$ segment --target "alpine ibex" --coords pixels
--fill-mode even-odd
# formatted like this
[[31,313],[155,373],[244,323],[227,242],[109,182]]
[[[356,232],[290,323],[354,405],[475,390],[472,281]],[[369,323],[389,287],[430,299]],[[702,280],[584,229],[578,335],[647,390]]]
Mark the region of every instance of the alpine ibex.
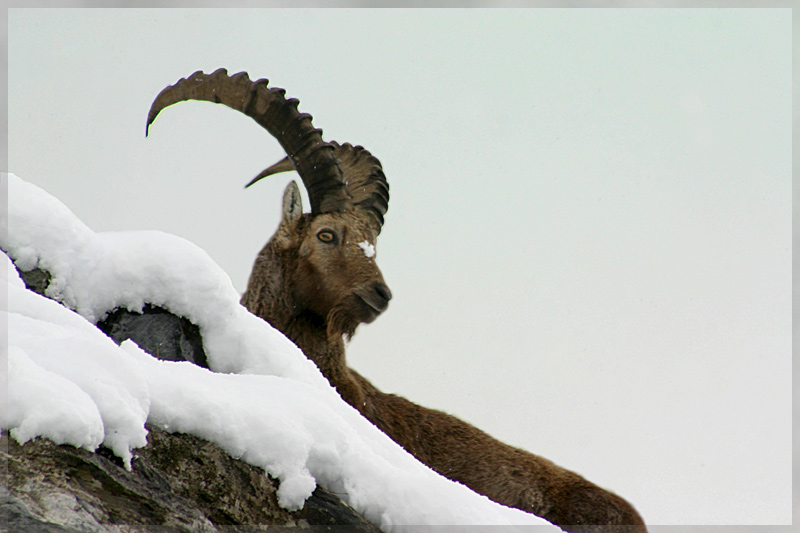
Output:
[[603,531],[646,531],[642,519],[628,502],[550,461],[497,441],[478,429],[448,414],[421,407],[399,396],[383,393],[346,364],[344,338],[352,335],[359,324],[371,322],[387,308],[391,294],[376,263],[375,246],[388,206],[388,185],[379,161],[362,147],[323,141],[321,130],[313,128],[310,115],[297,111],[298,100],[285,98],[285,90],[268,87],[268,80],[251,81],[244,72],[229,77],[223,68],[209,75],[199,71],[162,90],[153,103],[148,116],[148,128],[163,108],[182,101],[197,100],[221,103],[250,117],[275,136],[289,157],[261,172],[248,186],[267,175],[296,169],[308,192],[311,212],[304,215],[297,185],[292,181],[283,195],[282,219],[276,232],[259,253],[240,303],[292,339],[317,366],[346,401],[418,459],[446,477],[462,483],[497,502],[538,515],[568,531],[587,531],[594,525],[612,525]]

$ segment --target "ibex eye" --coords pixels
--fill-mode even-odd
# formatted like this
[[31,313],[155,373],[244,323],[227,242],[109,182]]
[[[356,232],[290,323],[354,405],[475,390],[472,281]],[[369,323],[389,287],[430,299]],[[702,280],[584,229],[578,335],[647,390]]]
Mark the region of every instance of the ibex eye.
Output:
[[333,243],[335,240],[335,235],[332,231],[328,230],[321,230],[317,235],[318,239],[323,242],[328,243]]

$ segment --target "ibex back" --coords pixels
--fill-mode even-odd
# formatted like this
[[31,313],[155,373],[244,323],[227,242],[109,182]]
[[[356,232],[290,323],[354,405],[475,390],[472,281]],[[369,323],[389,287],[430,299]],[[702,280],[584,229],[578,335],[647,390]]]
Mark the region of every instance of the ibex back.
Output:
[[277,138],[288,157],[260,173],[249,185],[271,174],[296,169],[308,192],[312,212],[303,213],[299,190],[293,181],[284,191],[281,223],[256,260],[241,304],[292,339],[317,366],[346,401],[418,459],[446,477],[462,483],[497,502],[538,515],[568,531],[647,531],[640,516],[627,501],[540,457],[497,441],[482,431],[448,414],[422,407],[398,396],[383,393],[346,364],[344,338],[352,336],[359,324],[371,322],[387,308],[391,294],[376,263],[375,245],[388,208],[389,188],[379,161],[362,147],[322,141],[322,132],[311,125],[311,116],[297,111],[297,100],[285,99],[283,89],[269,88],[267,80],[251,81],[244,72],[229,77],[223,68],[210,75],[198,72],[164,89],[155,99],[148,117],[148,127],[163,108],[184,100],[201,100],[224,104],[251,117]]

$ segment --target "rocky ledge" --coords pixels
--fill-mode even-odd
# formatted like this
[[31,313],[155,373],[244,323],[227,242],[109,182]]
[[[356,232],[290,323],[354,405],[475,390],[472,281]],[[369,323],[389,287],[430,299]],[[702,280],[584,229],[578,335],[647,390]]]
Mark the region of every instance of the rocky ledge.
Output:
[[[95,454],[69,445],[57,445],[45,439],[36,439],[21,446],[5,432],[0,439],[0,455],[7,485],[0,487],[0,524],[13,532],[43,532],[90,531],[115,532],[150,531],[152,526],[160,526],[157,531],[182,532],[239,532],[262,531],[269,525],[269,531],[300,528],[306,531],[348,531],[374,533],[380,530],[359,515],[334,494],[318,486],[301,511],[289,512],[277,504],[277,482],[260,469],[233,458],[218,446],[191,435],[169,433],[150,426],[147,446],[135,451],[131,471],[126,470],[119,459],[102,446]],[[151,355],[170,360],[186,360],[206,367],[206,361],[198,328],[185,319],[158,307],[148,306],[140,314],[118,309],[97,325],[118,343],[130,338]],[[42,271],[20,272],[28,288],[43,295],[50,276]]]

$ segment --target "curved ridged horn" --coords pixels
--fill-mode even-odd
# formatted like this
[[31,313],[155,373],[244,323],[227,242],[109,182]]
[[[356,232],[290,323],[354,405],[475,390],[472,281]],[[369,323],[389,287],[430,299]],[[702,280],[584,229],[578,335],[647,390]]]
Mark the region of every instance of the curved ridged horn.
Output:
[[225,69],[219,69],[209,75],[199,71],[162,90],[152,104],[148,115],[146,133],[161,110],[176,103],[189,100],[206,101],[223,104],[252,118],[275,137],[288,155],[307,189],[312,213],[344,211],[353,205],[334,152],[334,146],[322,140],[321,130],[313,128],[311,115],[297,111],[298,99],[285,99],[285,90],[268,86],[268,80],[262,79],[252,82],[244,71],[229,77]]
[[[379,232],[384,222],[384,216],[388,210],[389,192],[389,186],[382,169],[380,161],[368,151],[361,146],[354,146],[348,143],[340,145],[332,140],[330,144],[334,147],[334,155],[338,159],[344,181],[354,206],[365,210],[373,216]],[[291,160],[287,157],[263,171],[245,186],[248,187],[263,178],[277,173],[294,170]]]
[[295,168],[288,156],[264,170],[244,186],[247,188],[263,178],[267,177],[274,174],[295,170]]
[[367,211],[375,218],[379,232],[384,222],[384,216],[388,210],[389,192],[389,186],[383,171],[380,161],[368,151],[361,146],[353,146],[348,143],[340,145],[333,143],[335,147],[334,154],[339,160],[340,166],[347,189],[351,196],[354,206]]

